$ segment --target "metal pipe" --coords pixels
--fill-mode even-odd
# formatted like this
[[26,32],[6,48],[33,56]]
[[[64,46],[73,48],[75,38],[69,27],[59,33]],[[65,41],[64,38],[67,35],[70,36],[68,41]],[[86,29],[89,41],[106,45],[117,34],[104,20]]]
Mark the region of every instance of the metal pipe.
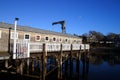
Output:
[[16,50],[16,34],[17,22],[19,19],[20,18],[15,18],[14,29],[14,44],[13,53],[13,55],[14,53],[13,58],[15,58]]

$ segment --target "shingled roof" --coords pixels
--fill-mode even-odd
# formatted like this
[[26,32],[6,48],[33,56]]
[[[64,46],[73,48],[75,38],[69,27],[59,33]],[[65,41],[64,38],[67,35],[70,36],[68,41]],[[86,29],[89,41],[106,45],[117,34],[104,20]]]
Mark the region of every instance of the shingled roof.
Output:
[[[62,36],[70,37],[79,38],[79,37],[69,34],[65,34],[58,32],[51,31],[47,30],[40,29],[27,26],[25,26],[17,25],[17,30],[21,31],[34,32],[44,34],[51,34],[55,35]],[[0,22],[0,28],[4,28],[9,29],[10,28],[14,29],[14,24],[4,23],[5,22]]]

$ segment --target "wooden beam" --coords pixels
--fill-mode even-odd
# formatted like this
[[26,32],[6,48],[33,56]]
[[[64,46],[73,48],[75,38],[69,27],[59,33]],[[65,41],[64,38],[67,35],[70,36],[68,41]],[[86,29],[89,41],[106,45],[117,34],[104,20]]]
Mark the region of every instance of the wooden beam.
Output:
[[42,70],[43,74],[42,72],[42,77],[43,79],[41,80],[45,80],[46,74],[46,70],[47,58],[46,53],[47,55],[46,48],[46,44],[44,42],[43,47],[43,54],[42,58],[43,56],[42,60],[43,62],[42,66]]

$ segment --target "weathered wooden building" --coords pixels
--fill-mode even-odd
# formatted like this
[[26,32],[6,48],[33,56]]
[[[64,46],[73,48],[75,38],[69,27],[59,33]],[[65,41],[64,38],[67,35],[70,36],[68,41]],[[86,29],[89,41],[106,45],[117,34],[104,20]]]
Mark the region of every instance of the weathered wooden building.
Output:
[[[24,76],[29,76],[27,77],[33,78],[31,77],[41,80],[46,80],[49,75],[53,72],[55,71],[57,74],[58,79],[62,79],[62,65],[64,62],[66,66],[63,67],[65,67],[65,71],[67,71],[68,64],[68,60],[66,59],[70,59],[70,65],[73,65],[73,63],[71,63],[73,57],[74,58],[79,59],[76,61],[79,61],[81,57],[82,53],[83,55],[84,53],[85,60],[87,60],[87,57],[85,57],[88,53],[87,52],[89,51],[90,47],[88,44],[82,44],[82,38],[79,37],[74,35],[64,33],[54,32],[52,31],[39,29],[26,26],[17,26],[16,37],[16,39],[14,39],[14,24],[11,24],[0,22],[0,60],[4,60],[3,64],[3,70],[1,71],[6,72],[20,74]],[[70,74],[72,75],[71,73],[73,69],[70,66],[71,71]],[[16,41],[13,41],[17,39],[17,43]],[[14,52],[13,49],[13,47],[14,48]],[[14,58],[13,59],[13,60],[10,59]],[[76,70],[79,71],[79,69]],[[16,44],[13,43],[15,42]],[[15,48],[16,45],[16,50]],[[78,65],[77,63],[76,66]],[[7,56],[6,54],[7,52]],[[56,71],[57,69],[57,73]],[[13,46],[14,44],[14,47]],[[11,54],[8,54],[9,53]],[[49,60],[51,61],[48,61]]]
[[[81,44],[82,42],[82,38],[69,34],[65,34],[57,32],[54,32],[52,31],[39,29],[26,26],[19,26],[18,24],[17,29],[17,35],[16,33],[17,40],[27,40],[31,42],[35,42],[46,43],[62,43],[66,44],[64,43],[69,44],[77,43]],[[9,50],[12,51],[13,44],[14,34],[14,24],[11,24],[0,22],[0,52],[8,52]]]

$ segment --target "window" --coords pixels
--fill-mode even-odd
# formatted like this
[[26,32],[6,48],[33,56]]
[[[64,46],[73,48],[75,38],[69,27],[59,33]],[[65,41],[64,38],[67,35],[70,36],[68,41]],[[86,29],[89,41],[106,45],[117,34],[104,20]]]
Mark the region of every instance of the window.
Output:
[[68,42],[68,39],[65,39],[65,42]]
[[62,38],[59,38],[59,42],[62,42]]
[[73,41],[76,42],[76,40]]
[[0,37],[1,39],[2,32],[0,29]]
[[41,40],[41,36],[40,35],[36,35],[35,38],[36,41],[40,41]]
[[45,38],[45,41],[49,41],[49,37],[47,35]]
[[24,37],[25,40],[30,40],[30,34],[25,34]]
[[54,36],[53,38],[53,42],[56,42],[56,38]]
[[[11,36],[10,34],[11,39],[14,39],[14,32],[11,32]],[[18,33],[16,31],[16,39],[18,39]]]

